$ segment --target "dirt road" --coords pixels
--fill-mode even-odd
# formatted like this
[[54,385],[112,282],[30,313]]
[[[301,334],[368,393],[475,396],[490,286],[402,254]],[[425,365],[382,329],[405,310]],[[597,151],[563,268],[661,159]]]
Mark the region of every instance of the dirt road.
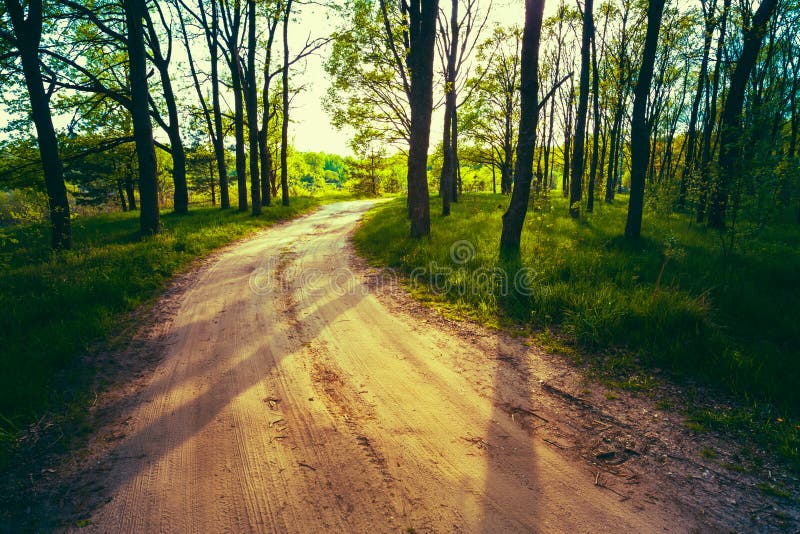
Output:
[[108,436],[113,461],[102,483],[108,500],[84,525],[98,532],[398,532],[413,529],[417,532],[682,532],[692,530],[698,521],[668,498],[648,500],[644,485],[617,486],[625,491],[604,486],[600,473],[536,427],[572,416],[540,398],[540,382],[552,371],[521,343],[472,327],[472,337],[452,331],[374,295],[376,283],[354,258],[347,238],[371,201],[329,204],[313,214],[265,232],[222,253],[192,281],[171,321],[163,324],[166,354],[121,418],[115,435]]

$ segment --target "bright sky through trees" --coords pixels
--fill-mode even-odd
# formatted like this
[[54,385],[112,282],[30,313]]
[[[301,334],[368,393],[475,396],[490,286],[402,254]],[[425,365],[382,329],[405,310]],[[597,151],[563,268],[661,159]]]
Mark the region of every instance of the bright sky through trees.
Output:
[[[296,84],[305,87],[292,101],[292,126],[291,135],[294,147],[300,151],[321,151],[345,155],[351,153],[349,142],[353,132],[337,131],[331,124],[328,116],[322,107],[322,99],[329,85],[323,66],[327,53],[324,49],[321,53],[309,57],[304,63],[296,67],[299,73],[295,75]],[[290,33],[290,48],[297,50],[301,47],[309,35],[313,38],[329,35],[339,23],[334,12],[324,7],[312,4],[304,7],[299,17],[294,23],[296,30]],[[524,12],[523,3],[512,0],[495,0],[490,15],[491,24],[522,24]],[[435,110],[432,126],[432,138],[439,139],[441,131],[441,110]],[[7,123],[14,117],[0,104],[0,126]],[[207,53],[204,49],[205,43],[200,42],[193,45],[197,50],[196,56],[204,58]],[[57,128],[66,126],[71,116],[54,117]],[[550,2],[545,12],[547,17],[555,11],[556,2]],[[178,46],[175,51],[181,62],[186,60],[184,51]],[[187,77],[185,83],[188,87],[191,82]],[[0,138],[6,134],[0,131]],[[190,95],[190,90],[184,93]]]
[[[340,132],[330,125],[329,118],[323,109],[322,100],[329,83],[323,68],[325,54],[320,54],[307,59],[304,75],[297,77],[306,88],[302,93],[296,96],[293,102],[293,123],[292,133],[296,149],[302,151],[324,151],[330,153],[347,154],[351,152],[349,143],[352,132],[344,131]],[[314,37],[326,35],[332,31],[337,22],[333,15],[328,15],[325,7],[307,6],[297,25],[306,31],[292,34],[295,47],[302,45],[309,33]],[[507,25],[516,23],[521,26],[523,22],[524,3],[513,0],[495,0],[490,16],[492,23]],[[442,120],[440,120],[441,110],[435,110],[432,125],[432,138],[438,140],[441,136]],[[553,1],[546,5],[546,17],[554,12],[557,2]]]

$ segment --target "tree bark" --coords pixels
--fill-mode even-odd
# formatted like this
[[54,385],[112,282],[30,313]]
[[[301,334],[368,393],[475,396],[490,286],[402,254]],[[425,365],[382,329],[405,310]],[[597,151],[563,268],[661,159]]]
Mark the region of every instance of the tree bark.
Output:
[[289,56],[288,29],[290,18],[292,4],[292,0],[288,0],[284,10],[283,27],[283,50],[282,89],[282,118],[281,141],[281,183],[282,205],[289,206],[288,171],[288,140],[289,118]]
[[263,73],[262,100],[263,107],[260,130],[258,134],[259,156],[260,161],[262,206],[270,206],[272,201],[271,175],[273,163],[272,154],[268,145],[268,133],[269,125],[272,115],[270,103],[270,88],[272,76],[271,71],[273,44],[278,22],[280,18],[276,13],[268,26],[268,40]]
[[620,65],[616,88],[618,94],[611,128],[608,169],[605,193],[605,202],[610,203],[614,200],[619,173],[619,163],[622,150],[622,126],[627,98],[626,86],[629,78],[629,70],[627,66],[627,25],[629,13],[627,6],[622,16],[622,28],[618,53]]
[[241,0],[234,0],[234,11],[227,37],[227,44],[229,52],[229,63],[234,101],[234,124],[236,148],[236,155],[235,159],[238,195],[238,211],[243,212],[248,210],[247,185],[247,174],[246,153],[244,137],[244,130],[245,124],[243,94],[242,69],[239,47],[239,35],[241,27],[241,19],[242,13]]
[[129,210],[133,211],[137,210],[137,205],[135,197],[134,186],[132,163],[127,166],[127,171],[125,179],[125,187]]
[[[220,205],[222,210],[230,209],[230,203],[226,156],[220,99],[218,64],[219,38],[219,15],[217,3],[215,0],[212,4],[212,16],[210,49],[211,84],[215,134],[214,141],[214,148],[217,161],[217,170],[219,178],[220,192]],[[202,0],[199,0],[201,12],[203,8]]]
[[585,150],[584,151],[588,105],[590,58],[590,43],[594,32],[593,21],[593,0],[585,0],[581,50],[581,63],[578,106],[577,110],[573,154],[571,165],[569,211],[571,217],[576,218],[580,216],[580,205],[582,198],[582,192]]
[[261,197],[259,167],[259,142],[257,96],[255,65],[255,57],[257,45],[256,34],[256,0],[248,0],[248,36],[247,69],[245,81],[247,99],[246,104],[247,121],[248,125],[250,178],[251,182],[251,193],[252,215],[257,216],[261,214]]
[[454,170],[454,166],[452,160],[451,139],[452,125],[452,111],[449,105],[450,94],[447,94],[444,114],[443,143],[443,162],[440,177],[440,195],[442,202],[442,216],[450,216],[450,206],[452,195],[453,185],[455,181]]
[[442,202],[442,215],[447,217],[450,213],[450,204],[457,190],[456,177],[456,170],[454,138],[454,121],[456,113],[456,63],[458,50],[459,36],[458,6],[459,0],[451,0],[451,13],[450,20],[451,36],[447,52],[447,62],[445,72],[445,106],[443,136],[443,163],[440,178],[440,194]]
[[157,168],[151,120],[149,110],[149,96],[148,92],[143,22],[145,6],[145,0],[125,0],[124,4],[127,28],[127,39],[131,92],[131,113],[139,170],[140,208],[140,230],[143,235],[156,234],[160,229],[160,217],[158,201]]
[[215,189],[214,170],[214,166],[213,162],[210,162],[209,165],[210,190],[211,196],[211,200],[212,206],[216,206],[216,193]]
[[598,165],[600,132],[601,122],[599,99],[599,75],[596,45],[596,34],[593,26],[591,38],[592,65],[593,119],[593,143],[588,186],[586,211],[590,213],[593,212],[595,187],[595,183]]
[[46,92],[43,83],[39,58],[39,49],[43,25],[42,0],[32,0],[28,5],[28,17],[25,16],[22,4],[17,0],[5,0],[5,5],[10,16],[22,65],[27,90],[28,90],[32,116],[37,133],[37,137],[47,193],[51,233],[51,245],[54,250],[69,249],[72,245],[70,211],[64,179],[62,162],[60,158],[57,139],[52,120],[49,97]]
[[[562,173],[562,194],[565,198],[569,196],[569,186],[570,164],[572,152],[572,96],[569,96],[567,102],[567,108],[566,112],[567,116],[564,134],[564,141],[562,153],[563,164]],[[571,86],[569,90],[574,91],[573,86]]]
[[433,100],[433,63],[435,39],[435,28],[438,11],[438,0],[412,0],[404,7],[408,9],[409,29],[409,49],[406,61],[411,77],[409,100],[411,115],[411,121],[407,179],[409,197],[408,201],[411,224],[411,237],[417,238],[430,235],[430,212],[427,173],[427,164]]
[[500,256],[507,261],[518,261],[520,257],[521,235],[528,207],[531,187],[534,151],[538,118],[538,65],[539,47],[544,6],[544,0],[526,0],[525,23],[521,51],[521,76],[520,95],[521,113],[514,178],[514,185],[508,210],[504,213],[500,243]]
[[647,29],[639,74],[634,92],[634,102],[632,115],[631,138],[631,188],[625,232],[625,238],[636,239],[640,238],[643,210],[645,182],[648,165],[649,147],[649,126],[646,116],[649,95],[658,43],[658,38],[665,0],[650,0],[647,15]]

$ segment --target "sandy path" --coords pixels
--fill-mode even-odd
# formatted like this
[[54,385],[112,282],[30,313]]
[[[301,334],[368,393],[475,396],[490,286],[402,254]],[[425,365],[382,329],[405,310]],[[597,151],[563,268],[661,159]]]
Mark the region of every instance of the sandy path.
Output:
[[595,485],[596,476],[586,463],[545,442],[535,431],[535,421],[565,417],[538,401],[531,383],[547,372],[536,363],[508,366],[507,348],[487,334],[482,343],[442,330],[376,298],[363,269],[351,270],[353,258],[347,237],[371,201],[329,204],[313,214],[268,231],[221,254],[183,296],[168,333],[165,357],[124,417],[126,431],[113,450],[114,463],[104,482],[110,500],[93,514],[89,528],[101,532],[397,532],[412,528],[418,532],[677,532],[691,530],[694,523],[673,504],[626,497]]

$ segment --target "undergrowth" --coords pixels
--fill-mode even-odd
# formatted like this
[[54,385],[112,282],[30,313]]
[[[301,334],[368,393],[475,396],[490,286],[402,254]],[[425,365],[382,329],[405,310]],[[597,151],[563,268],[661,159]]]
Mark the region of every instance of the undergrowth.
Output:
[[[645,215],[643,239],[633,243],[622,238],[628,199],[621,195],[613,205],[598,203],[595,212],[575,221],[567,215],[566,201],[559,197],[549,199],[550,211],[529,211],[523,234],[521,265],[502,265],[497,255],[502,216],[509,199],[500,195],[477,194],[462,196],[449,217],[432,216],[431,237],[419,240],[409,239],[405,203],[400,199],[373,209],[355,235],[356,248],[375,263],[400,270],[410,278],[415,294],[446,309],[458,310],[493,326],[508,323],[524,326],[543,342],[576,348],[567,352],[594,359],[610,370],[610,385],[636,390],[648,388],[648,368],[664,368],[677,377],[693,377],[735,393],[748,406],[772,405],[768,419],[786,421],[761,434],[786,457],[799,461],[800,428],[788,422],[800,416],[800,321],[800,287],[797,283],[800,270],[800,227],[795,223],[775,224],[744,240],[731,255],[722,251],[718,234],[681,215]],[[764,411],[749,409],[755,419]],[[624,372],[613,373],[615,365]]]

